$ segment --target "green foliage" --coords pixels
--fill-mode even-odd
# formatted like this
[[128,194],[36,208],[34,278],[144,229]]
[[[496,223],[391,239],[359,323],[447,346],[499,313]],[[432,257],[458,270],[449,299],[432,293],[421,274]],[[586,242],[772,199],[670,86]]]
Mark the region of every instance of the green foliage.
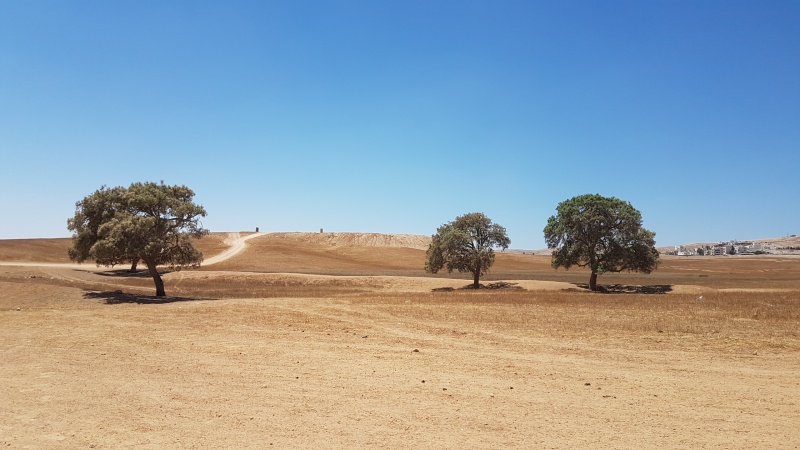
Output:
[[569,268],[574,265],[591,268],[592,274],[590,285],[592,290],[596,290],[596,275],[608,272],[635,271],[649,273],[656,268],[659,262],[658,252],[655,248],[655,233],[643,228],[641,214],[629,203],[613,197],[605,197],[595,194],[586,194],[561,202],[557,207],[557,214],[550,217],[544,231],[545,239],[549,248],[554,249],[551,266]]
[[495,260],[494,247],[506,249],[510,244],[510,240],[507,236],[506,229],[499,224],[495,224],[482,213],[470,213],[458,217],[453,221],[440,226],[432,237],[432,241],[427,251],[425,270],[431,273],[436,273],[444,267],[450,272],[454,270],[461,272],[469,272],[473,274],[475,288],[479,287],[479,278],[487,272]]
[[83,262],[92,259],[96,259],[98,264],[111,266],[132,260],[134,256],[125,254],[107,255],[102,258],[95,258],[92,248],[100,239],[100,227],[113,219],[121,206],[120,199],[124,188],[118,187],[111,189],[104,186],[94,193],[76,204],[76,211],[73,218],[68,219],[68,229],[73,232],[73,245],[68,250],[69,257],[74,261]]
[[73,244],[69,251],[70,259],[80,262],[93,259],[98,264],[110,266],[129,261],[144,261],[156,283],[157,295],[165,295],[156,267],[162,265],[177,267],[200,264],[203,254],[192,245],[190,238],[204,236],[209,232],[201,226],[199,218],[206,216],[206,211],[200,206],[193,203],[194,192],[186,186],[168,186],[163,183],[134,183],[128,188],[119,187],[111,188],[104,187],[76,203],[76,213],[68,222],[68,229],[73,232]]

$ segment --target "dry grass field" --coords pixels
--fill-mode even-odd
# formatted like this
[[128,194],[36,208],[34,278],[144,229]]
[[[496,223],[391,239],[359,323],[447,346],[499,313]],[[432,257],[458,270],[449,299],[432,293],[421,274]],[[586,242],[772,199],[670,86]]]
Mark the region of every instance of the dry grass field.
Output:
[[[498,289],[464,290],[470,279],[456,274],[427,275],[423,272],[425,239],[411,236],[276,233],[253,236],[239,254],[199,269],[170,272],[164,276],[168,298],[154,299],[152,280],[145,275],[69,263],[65,255],[69,239],[0,241],[0,336],[0,448],[687,448],[800,448],[800,259],[787,257],[667,257],[654,274],[608,274],[598,278],[609,293],[587,293],[588,271],[550,269],[548,256],[501,253],[484,284]],[[197,242],[209,257],[227,250],[230,236],[220,232]]]

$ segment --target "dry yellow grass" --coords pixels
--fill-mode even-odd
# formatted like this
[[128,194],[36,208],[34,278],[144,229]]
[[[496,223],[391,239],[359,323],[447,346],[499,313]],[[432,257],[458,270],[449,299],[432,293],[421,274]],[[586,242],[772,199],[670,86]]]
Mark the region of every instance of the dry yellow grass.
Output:
[[70,244],[70,239],[60,238],[52,239],[12,239],[0,240],[0,261],[27,262],[58,263],[70,263],[67,250]]
[[[71,238],[53,238],[51,239],[0,239],[0,262],[28,262],[51,263],[70,263],[67,250],[71,244]],[[213,233],[197,241],[198,246],[205,255],[213,255],[221,252],[227,247],[225,240],[229,233]]]
[[[501,280],[526,289],[460,290],[469,280],[448,275],[430,276],[422,272],[424,250],[352,242],[306,241],[296,234],[292,243],[266,236],[252,239],[243,253],[219,265],[165,274],[168,299],[155,299],[150,278],[86,267],[0,266],[0,399],[0,444],[12,448],[218,448],[300,448],[792,448],[800,446],[796,417],[800,416],[800,384],[795,373],[800,361],[800,258],[667,258],[653,275],[617,274],[600,276],[601,285],[644,286],[660,294],[622,293],[592,294],[577,286],[589,280],[586,270],[552,270],[547,257],[501,253],[486,284]],[[52,262],[58,244],[29,243],[21,249],[0,240],[0,255],[26,254],[33,260]],[[226,235],[219,234],[200,245],[221,252]]]

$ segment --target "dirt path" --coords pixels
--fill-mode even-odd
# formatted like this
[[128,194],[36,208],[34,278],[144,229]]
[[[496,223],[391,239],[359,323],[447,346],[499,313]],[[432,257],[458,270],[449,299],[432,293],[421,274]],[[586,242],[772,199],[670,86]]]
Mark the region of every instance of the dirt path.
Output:
[[238,232],[231,232],[225,242],[230,245],[230,248],[215,256],[204,260],[202,264],[205,266],[213,265],[229,259],[242,251],[246,248],[246,242],[251,239],[265,235],[267,233],[254,233],[243,236]]

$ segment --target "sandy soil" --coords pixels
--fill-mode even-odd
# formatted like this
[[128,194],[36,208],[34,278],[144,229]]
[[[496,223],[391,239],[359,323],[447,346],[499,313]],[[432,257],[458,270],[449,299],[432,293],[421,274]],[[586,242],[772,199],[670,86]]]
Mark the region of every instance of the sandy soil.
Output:
[[[727,334],[669,332],[607,327],[601,332],[591,325],[596,319],[609,321],[649,302],[675,302],[691,314],[698,291],[720,302],[706,306],[712,315],[736,284],[712,291],[708,286],[683,284],[660,296],[589,296],[568,292],[575,284],[557,280],[514,280],[527,291],[492,294],[464,291],[430,292],[438,288],[464,286],[464,279],[378,275],[344,276],[211,270],[174,272],[164,275],[168,291],[211,281],[234,288],[268,282],[309,293],[266,298],[172,298],[160,304],[147,297],[148,279],[125,279],[87,268],[9,265],[0,269],[0,448],[633,448],[800,448],[800,383],[800,339],[792,331],[797,325],[736,319]],[[756,259],[767,282],[737,287],[799,300],[784,276],[797,274],[797,264]],[[665,270],[674,277],[708,284],[716,274],[739,269],[676,259]],[[231,256],[255,265],[253,238],[245,250]],[[312,243],[315,265],[329,260],[322,243]],[[568,315],[586,321],[588,331],[562,323]],[[626,306],[602,309],[582,305],[613,301]],[[354,265],[367,251],[355,243],[348,246],[362,249],[347,257]],[[340,293],[340,284],[359,289],[357,294]],[[512,273],[527,260],[507,261]],[[695,269],[705,270],[712,278],[699,278]]]

